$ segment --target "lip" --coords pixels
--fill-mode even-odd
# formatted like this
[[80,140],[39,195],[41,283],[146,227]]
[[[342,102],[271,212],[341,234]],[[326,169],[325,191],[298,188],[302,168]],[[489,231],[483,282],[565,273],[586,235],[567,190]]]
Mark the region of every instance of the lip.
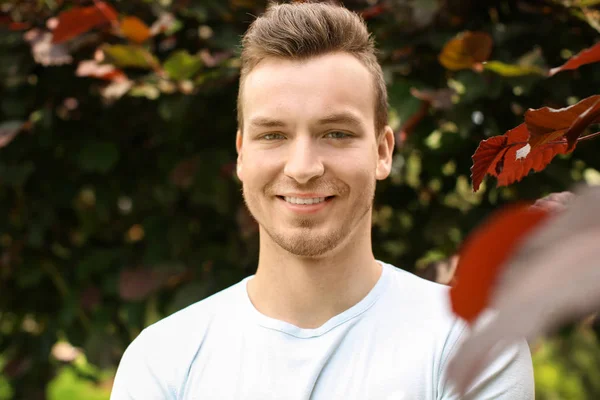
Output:
[[306,198],[312,198],[331,197],[332,195],[316,193],[288,193],[284,194],[281,194],[277,196],[283,197],[287,197]]
[[289,203],[281,196],[277,196],[277,200],[281,202],[287,209],[295,213],[300,214],[314,214],[324,209],[329,206],[332,201],[334,200],[334,196],[318,196],[308,195],[300,196],[296,195],[286,196],[289,197],[310,198],[315,197],[326,197],[325,201],[315,204],[295,204]]

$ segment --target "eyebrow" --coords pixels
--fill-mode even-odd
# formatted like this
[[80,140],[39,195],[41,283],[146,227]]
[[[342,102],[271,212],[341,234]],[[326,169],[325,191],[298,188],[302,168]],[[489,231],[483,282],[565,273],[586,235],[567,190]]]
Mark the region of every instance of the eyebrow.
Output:
[[357,126],[361,126],[362,124],[360,119],[354,115],[350,113],[346,112],[342,112],[338,113],[333,113],[326,116],[318,120],[318,124],[323,125],[331,124],[336,123],[353,125]]
[[[347,112],[341,112],[339,113],[333,113],[321,118],[317,120],[317,124],[322,125],[332,124],[336,123],[353,125],[357,126],[361,126],[362,124],[359,118],[352,114]],[[284,127],[287,125],[284,121],[272,118],[259,116],[251,119],[250,125],[258,127],[269,128],[277,128]]]
[[269,128],[275,128],[284,127],[287,125],[282,121],[280,120],[267,117],[256,117],[251,119],[250,124],[250,125],[258,127]]

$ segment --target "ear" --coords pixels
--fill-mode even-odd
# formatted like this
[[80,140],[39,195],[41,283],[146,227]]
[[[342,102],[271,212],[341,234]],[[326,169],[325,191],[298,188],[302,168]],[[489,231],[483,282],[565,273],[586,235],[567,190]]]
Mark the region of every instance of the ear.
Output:
[[395,144],[394,132],[390,126],[386,126],[380,136],[378,140],[378,160],[376,170],[376,177],[378,180],[382,180],[388,177],[391,171],[392,161],[392,156]]
[[243,139],[243,135],[241,130],[238,130],[236,134],[236,143],[237,159],[236,172],[239,180],[243,182],[243,174],[242,170],[243,162],[242,151]]

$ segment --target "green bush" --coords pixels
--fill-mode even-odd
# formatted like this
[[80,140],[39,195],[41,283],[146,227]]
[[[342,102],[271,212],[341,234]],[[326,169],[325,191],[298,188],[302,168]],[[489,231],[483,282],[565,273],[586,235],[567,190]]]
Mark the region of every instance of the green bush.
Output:
[[[62,1],[6,2],[0,6],[3,16],[0,37],[0,209],[0,288],[0,351],[7,365],[0,380],[0,396],[33,399],[77,396],[107,398],[100,388],[98,394],[52,355],[53,345],[62,338],[83,350],[89,362],[102,370],[113,371],[128,343],[146,326],[255,272],[258,240],[256,226],[243,205],[234,171],[239,37],[266,3],[260,0],[209,0],[113,1],[118,19],[97,25],[61,44],[51,45],[47,24],[71,6],[93,6],[92,1]],[[496,188],[490,179],[474,194],[470,182],[471,157],[480,141],[519,125],[526,108],[547,105],[562,107],[595,93],[600,84],[600,69],[590,65],[546,79],[535,72],[508,76],[489,70],[447,71],[437,59],[445,43],[466,30],[487,32],[493,40],[491,59],[534,69],[556,66],[598,39],[598,13],[581,2],[535,1],[492,2],[466,1],[410,1],[394,0],[371,5],[365,0],[345,1],[346,6],[365,13],[380,49],[390,96],[391,123],[399,133],[392,177],[378,186],[374,214],[373,248],[377,257],[411,271],[454,253],[466,234],[490,212],[507,201],[536,198],[584,180],[598,184],[600,174],[594,141],[582,144],[573,155],[558,158],[545,170],[509,187]],[[117,29],[123,16],[136,16],[149,27],[160,19],[153,35],[136,45],[143,28],[119,36]],[[449,106],[427,107],[410,92],[414,90],[454,90]],[[115,69],[90,62],[86,71],[80,62],[100,56]],[[576,379],[573,390],[597,390],[594,386]],[[546,391],[558,390],[544,383]],[[106,379],[83,376],[84,380]],[[407,131],[409,121],[417,122]]]

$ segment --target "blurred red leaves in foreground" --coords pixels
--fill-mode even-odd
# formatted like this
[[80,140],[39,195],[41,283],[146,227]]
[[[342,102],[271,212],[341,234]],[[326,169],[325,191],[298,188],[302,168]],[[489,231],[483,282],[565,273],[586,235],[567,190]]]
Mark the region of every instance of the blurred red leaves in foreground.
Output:
[[74,7],[58,15],[58,23],[56,27],[53,31],[53,43],[60,43],[69,40],[98,26],[117,20],[118,15],[115,9],[105,2],[99,1],[92,6],[84,7]]
[[587,127],[593,124],[600,123],[600,95],[595,95],[582,100],[576,104],[566,108],[556,109],[545,107],[538,109],[529,109],[525,114],[525,122],[502,135],[493,137],[482,141],[472,157],[473,163],[471,176],[473,184],[473,190],[477,191],[486,174],[496,177],[498,181],[497,186],[505,186],[520,180],[532,170],[538,172],[543,170],[557,154],[566,154],[572,151],[578,141],[595,137],[598,133],[592,133],[585,136],[581,136]]
[[471,69],[480,70],[483,62],[487,61],[491,54],[493,42],[491,37],[488,33],[475,31],[466,31],[446,43],[439,56],[439,62],[446,68],[453,71],[464,69]]
[[559,72],[567,70],[573,70],[578,68],[583,65],[598,62],[600,61],[600,41],[593,46],[587,49],[583,50],[576,55],[572,57],[564,64],[556,68],[552,68],[549,72],[549,76],[552,76]]
[[530,233],[549,217],[550,213],[546,210],[520,205],[513,205],[496,212],[488,220],[473,231],[467,238],[459,254],[459,258],[454,284],[450,290],[451,307],[456,314],[470,323],[474,322],[480,314],[488,305],[493,294],[494,287],[505,263],[526,237]]

